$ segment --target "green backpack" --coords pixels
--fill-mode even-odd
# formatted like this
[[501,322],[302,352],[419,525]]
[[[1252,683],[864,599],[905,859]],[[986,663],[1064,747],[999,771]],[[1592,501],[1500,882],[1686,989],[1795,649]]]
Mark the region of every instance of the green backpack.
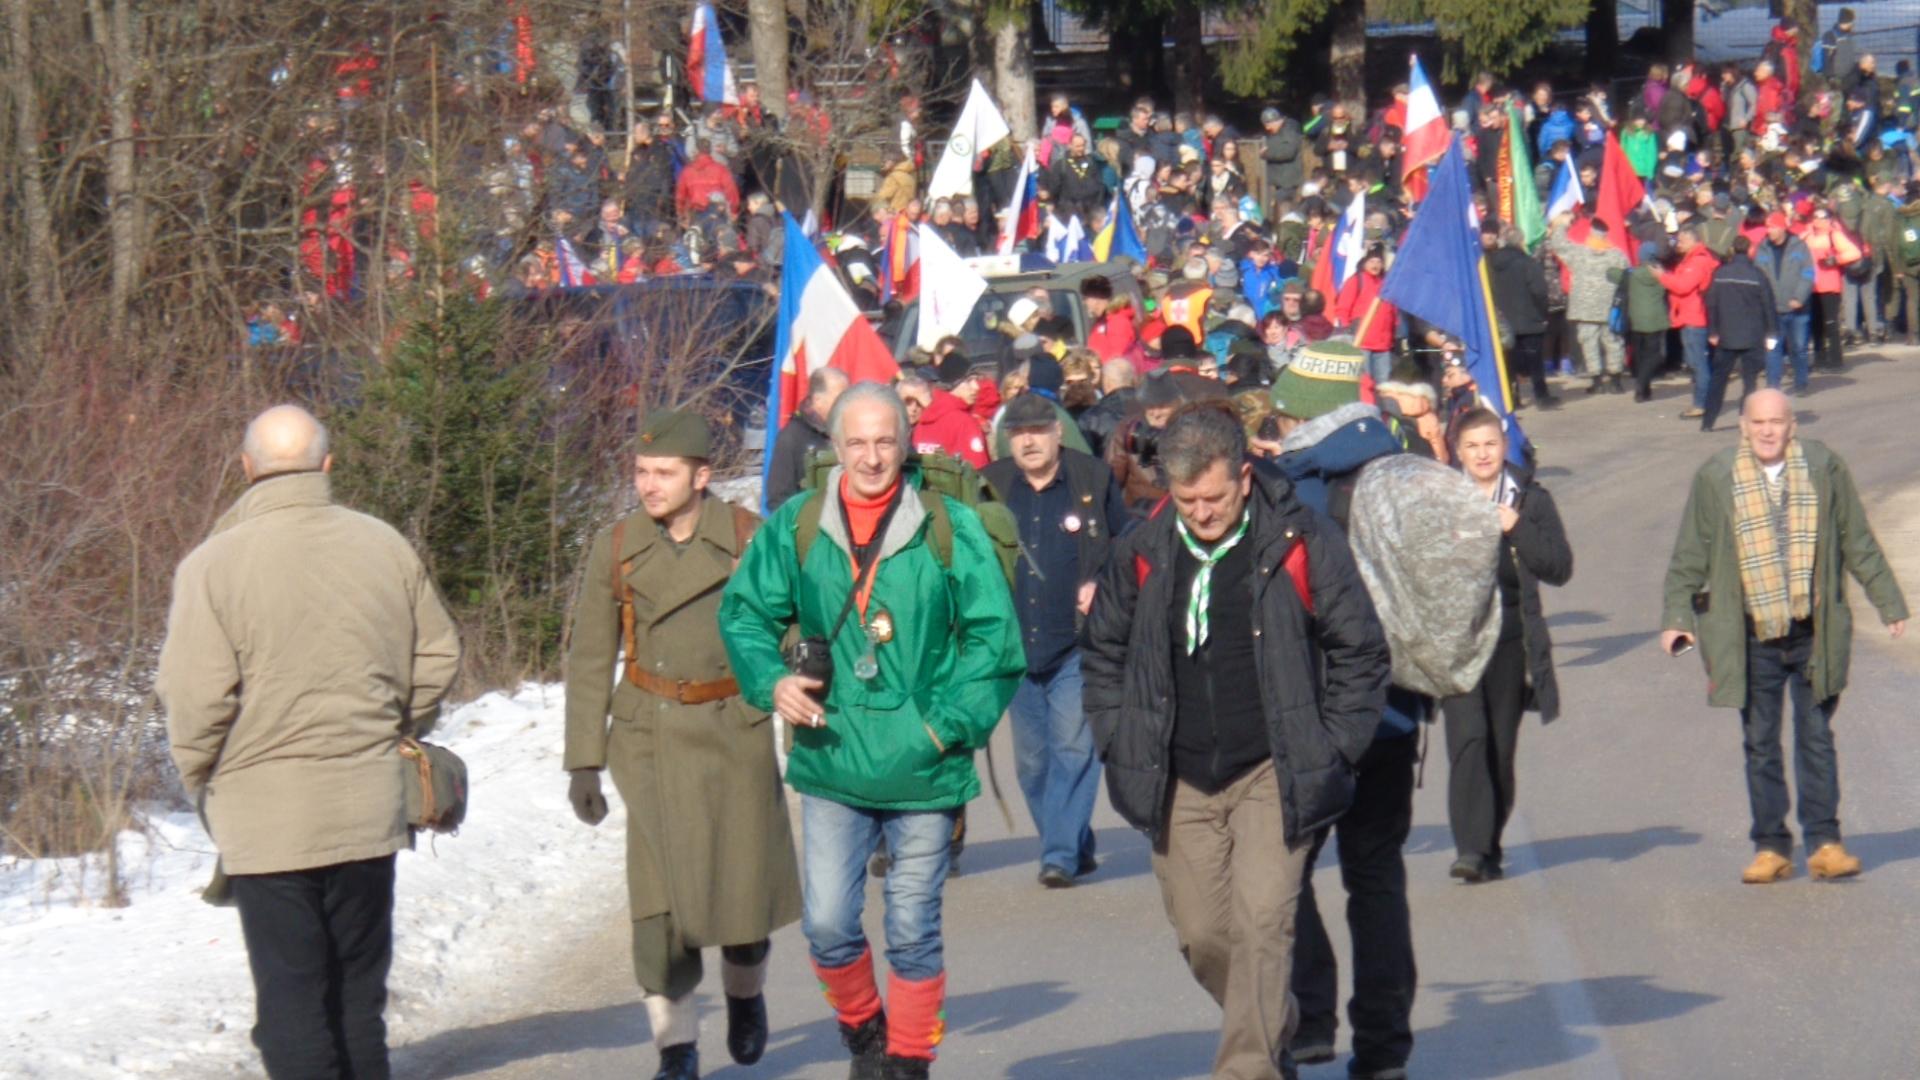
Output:
[[1901,254],[1903,262],[1910,268],[1920,268],[1920,223],[1911,220],[1901,229]]
[[[917,493],[929,518],[929,540],[942,567],[950,569],[953,563],[954,529],[944,496],[972,509],[980,519],[1010,588],[1014,580],[1020,549],[1016,520],[971,465],[943,453],[910,455],[906,466],[917,470],[922,481]],[[795,526],[797,560],[803,565],[818,535],[825,499],[809,498],[801,508]],[[803,490],[819,492],[838,463],[836,453],[827,448],[809,456]]]

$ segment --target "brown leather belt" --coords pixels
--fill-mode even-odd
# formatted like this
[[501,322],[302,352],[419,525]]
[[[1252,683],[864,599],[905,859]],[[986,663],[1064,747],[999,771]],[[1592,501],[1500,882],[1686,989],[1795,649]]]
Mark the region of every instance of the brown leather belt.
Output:
[[630,663],[626,673],[628,680],[641,690],[686,705],[696,705],[726,699],[740,694],[737,679],[732,677],[699,682],[671,679],[645,671]]

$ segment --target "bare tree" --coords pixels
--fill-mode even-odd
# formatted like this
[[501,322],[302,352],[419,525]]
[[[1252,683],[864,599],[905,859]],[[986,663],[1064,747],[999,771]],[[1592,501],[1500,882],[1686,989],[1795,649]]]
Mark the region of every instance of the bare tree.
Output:
[[1029,4],[1013,4],[1011,10],[991,15],[988,20],[992,36],[995,92],[1009,125],[1019,141],[1029,140],[1038,129],[1036,108],[1031,36],[1031,12]]
[[30,340],[36,346],[48,330],[60,294],[54,232],[43,168],[42,122],[34,71],[35,58],[33,26],[27,0],[8,0],[11,84],[16,113],[16,165],[27,243],[25,272]]
[[765,107],[776,115],[784,117],[787,112],[788,72],[788,44],[787,9],[783,0],[749,0],[751,43],[757,81]]

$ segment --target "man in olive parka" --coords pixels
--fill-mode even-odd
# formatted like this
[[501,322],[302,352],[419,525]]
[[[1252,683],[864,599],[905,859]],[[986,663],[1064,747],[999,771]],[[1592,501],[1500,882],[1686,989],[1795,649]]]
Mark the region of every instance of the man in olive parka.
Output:
[[688,412],[664,412],[648,418],[635,445],[635,486],[643,505],[595,536],[573,618],[567,668],[565,766],[572,775],[570,798],[581,821],[595,825],[608,813],[598,774],[608,768],[628,812],[628,873],[635,968],[662,1061],[657,1080],[697,1078],[697,1019],[692,994],[702,978],[701,948],[721,947],[731,1055],[749,1065],[764,1053],[768,1028],[763,993],[770,932],[799,918],[800,896],[795,851],[768,716],[742,699],[718,631],[720,596],[759,521],[755,515],[707,494],[711,433],[705,420]]

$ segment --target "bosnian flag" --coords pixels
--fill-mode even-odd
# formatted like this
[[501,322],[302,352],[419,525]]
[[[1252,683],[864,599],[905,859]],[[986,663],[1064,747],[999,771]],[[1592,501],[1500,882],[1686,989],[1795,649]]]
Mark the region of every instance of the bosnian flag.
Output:
[[1562,163],[1554,178],[1545,215],[1550,220],[1563,212],[1577,213],[1584,207],[1585,195],[1571,154]]
[[973,170],[981,154],[1012,134],[1009,125],[977,77],[972,83],[969,95],[930,182],[926,194],[929,199],[958,196],[973,195]]
[[1337,224],[1330,247],[1328,258],[1332,265],[1334,292],[1338,293],[1359,270],[1367,248],[1364,224],[1366,215],[1365,192],[1356,194]]
[[695,93],[702,102],[734,104],[738,101],[733,69],[727,59],[719,29],[710,3],[700,3],[694,8],[687,59],[689,80]]
[[1403,133],[1401,158],[1403,179],[1439,160],[1448,150],[1450,133],[1436,96],[1415,53],[1411,58],[1411,73],[1406,113],[1406,128]]
[[811,373],[826,366],[846,372],[852,382],[870,381],[889,384],[899,373],[898,364],[791,214],[783,211],[784,257],[779,293],[774,359],[768,387],[765,467],[770,467],[777,434],[806,400]]
[[1004,213],[997,251],[1002,255],[1011,254],[1016,243],[1034,236],[1038,230],[1038,206],[1036,165],[1034,147],[1031,142],[1027,145],[1021,169],[1017,177],[1012,198]]

